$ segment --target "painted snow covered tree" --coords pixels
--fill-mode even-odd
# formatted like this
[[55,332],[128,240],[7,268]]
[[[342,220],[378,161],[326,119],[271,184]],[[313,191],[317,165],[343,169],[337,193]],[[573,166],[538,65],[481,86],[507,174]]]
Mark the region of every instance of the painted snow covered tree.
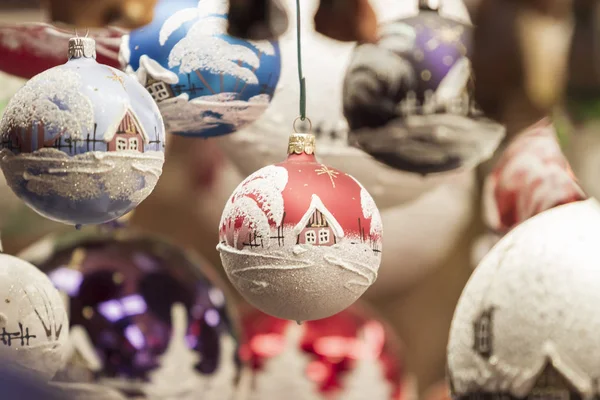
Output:
[[342,390],[336,399],[343,400],[364,400],[368,398],[388,400],[393,398],[394,388],[386,378],[386,372],[384,366],[380,361],[380,357],[385,341],[385,333],[383,327],[377,322],[370,322],[363,327],[359,337],[360,346],[357,346],[358,356],[355,362],[355,366],[345,378],[345,383]]
[[305,327],[295,324],[288,324],[284,337],[286,343],[281,343],[282,352],[268,360],[264,366],[263,371],[257,371],[254,376],[253,388],[249,400],[283,399],[290,400],[322,400],[318,386],[307,375],[307,369],[311,360],[310,356],[302,352],[301,341],[304,334]]
[[[240,184],[226,204],[220,224],[220,243],[218,247],[226,272],[234,285],[251,304],[265,312],[283,319],[306,320],[325,318],[342,310],[354,302],[375,281],[381,257],[382,221],[374,201],[365,189],[351,176],[318,163],[314,156],[314,136],[298,134],[290,138],[290,154],[287,161],[261,169],[250,176]],[[312,141],[309,150],[295,153],[294,146],[304,140]]]
[[203,398],[218,400],[233,400],[234,388],[233,382],[236,376],[236,369],[233,364],[235,349],[235,344],[232,338],[226,337],[221,341],[222,359],[231,362],[221,362],[217,370],[208,380],[195,368],[201,358],[198,352],[191,350],[186,338],[188,327],[188,313],[184,304],[176,303],[172,307],[171,314],[173,330],[170,342],[166,351],[160,358],[158,368],[150,373],[150,383],[144,386],[144,391],[147,399],[166,400],[195,400]]
[[280,73],[280,60],[279,49],[276,43],[246,41],[226,35],[228,5],[227,0],[191,0],[170,4],[164,0],[158,6],[155,21],[148,27],[124,37],[120,53],[121,64],[131,73],[135,74],[140,82],[145,85],[159,104],[169,131],[184,135],[212,136],[230,133],[258,118],[266,108],[274,92]]

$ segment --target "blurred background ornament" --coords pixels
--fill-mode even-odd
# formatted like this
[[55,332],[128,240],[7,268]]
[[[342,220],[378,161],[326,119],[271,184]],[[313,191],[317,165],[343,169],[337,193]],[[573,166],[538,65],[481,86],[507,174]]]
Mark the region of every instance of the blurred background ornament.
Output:
[[540,121],[514,137],[499,159],[490,175],[486,178],[483,190],[483,219],[488,231],[474,246],[481,245],[473,264],[477,266],[483,257],[499,239],[519,224],[540,213],[560,205],[583,200],[588,198],[578,184],[562,151],[552,121],[548,118]]
[[[348,144],[348,124],[344,117],[342,107],[342,92],[344,75],[355,44],[331,40],[316,32],[312,20],[319,4],[318,0],[301,0],[301,32],[303,44],[304,72],[306,76],[307,110],[313,125],[313,131],[319,143],[319,156],[325,164],[344,171],[359,180],[374,198],[380,210],[411,202],[424,193],[446,182],[465,181],[465,177],[450,173],[425,178],[418,175],[395,170],[380,163],[364,152]],[[282,60],[282,73],[274,98],[266,112],[253,124],[235,134],[218,139],[219,145],[245,176],[267,165],[279,162],[282,153],[287,148],[288,132],[280,127],[297,118],[297,105],[299,94],[297,63],[296,21],[292,18],[289,29],[280,41]],[[417,1],[371,0],[378,17],[382,21],[415,15],[417,11]],[[443,12],[456,18],[469,18],[460,0],[445,0]],[[295,15],[296,0],[287,0],[283,2],[289,15]]]
[[595,2],[575,0],[574,5],[575,26],[571,44],[569,62],[569,70],[566,94],[562,107],[558,108],[555,118],[561,135],[563,150],[573,168],[575,175],[589,195],[597,198],[600,197],[600,135],[598,131],[600,124],[600,46],[597,41],[600,30],[600,5]]
[[571,0],[531,0],[517,1],[481,0],[478,5],[474,14],[474,24],[477,28],[474,37],[472,61],[476,83],[475,88],[475,100],[486,115],[499,121],[506,125],[509,134],[517,133],[548,115],[559,100],[563,90],[567,69],[568,48],[571,35]]
[[248,308],[243,315],[245,339],[240,351],[241,357],[251,365],[253,370],[252,387],[248,400],[261,400],[285,398],[292,400],[356,400],[370,398],[374,400],[394,400],[407,399],[406,373],[400,342],[387,325],[362,305],[356,304],[342,312],[323,320],[311,321],[298,325],[293,322],[272,317],[257,310]]
[[220,236],[218,248],[226,272],[233,285],[249,303],[272,316],[298,321],[321,319],[342,311],[356,301],[375,282],[381,260],[382,242],[382,221],[375,202],[361,184],[349,175],[319,163],[315,157],[315,137],[310,134],[294,134],[290,136],[287,160],[278,164],[267,166],[249,176],[238,186],[225,206],[219,228]]
[[22,254],[47,274],[58,289],[69,296],[70,319],[69,364],[57,377],[58,381],[103,385],[120,391],[128,397],[162,399],[214,398],[231,399],[236,391],[236,384],[241,366],[236,354],[237,339],[228,300],[213,272],[203,263],[177,247],[157,238],[126,233],[100,235],[79,232],[42,240]]
[[234,37],[253,40],[275,40],[285,33],[288,27],[288,17],[279,0],[229,0],[228,24],[227,33]]
[[33,372],[46,380],[50,380],[64,364],[68,337],[68,327],[69,323],[64,303],[59,293],[48,278],[34,266],[27,262],[15,257],[0,253],[0,293],[2,293],[2,306],[0,310],[0,325],[2,329],[0,336],[0,358],[6,357],[17,365]]
[[[28,79],[50,68],[64,64],[65,58],[65,53],[64,49],[68,47],[68,42],[74,32],[43,23],[20,23],[18,24],[8,24],[0,25],[0,70],[12,75]],[[116,27],[107,27],[99,29],[89,30],[89,36],[96,41],[97,61],[108,66],[119,68],[118,52],[122,37],[126,31]]]
[[229,134],[256,120],[267,108],[277,85],[280,73],[280,54],[277,42],[259,41],[243,41],[226,35],[227,21],[227,0],[161,0],[156,9],[156,15],[151,24],[124,36],[120,54],[122,65],[130,74],[134,74],[140,83],[146,87],[158,104],[165,121],[167,132],[186,136],[207,137]]
[[153,17],[153,11],[157,0],[42,0],[44,7],[48,10],[51,21],[54,22],[73,25],[77,27],[88,28],[100,28],[110,25],[115,25],[130,29],[140,27],[150,23]]
[[349,141],[389,166],[406,171],[425,175],[461,169],[472,169],[492,156],[504,136],[504,127],[482,116],[473,99],[474,84],[469,56],[472,28],[468,19],[456,20],[439,13],[437,8],[429,8],[428,3],[422,0],[419,15],[383,24],[378,44],[360,44],[355,50],[346,74],[343,99],[345,115],[350,127]]
[[95,62],[95,42],[89,38],[74,38],[69,43],[69,60],[65,65],[53,68],[31,79],[11,100],[0,123],[2,157],[0,163],[6,179],[12,190],[33,209],[49,219],[75,225],[103,223],[116,219],[130,211],[151,193],[161,173],[164,156],[165,139],[162,118],[152,98],[136,81],[119,71]]
[[600,206],[595,199],[560,206],[544,212],[523,223],[510,232],[494,247],[477,268],[463,291],[454,315],[448,347],[448,373],[453,399],[510,398],[592,398],[600,392],[597,379],[600,363],[595,355],[598,347],[596,339],[600,322],[596,308],[589,306],[600,301],[600,275],[597,268],[600,255],[597,239],[600,234]]

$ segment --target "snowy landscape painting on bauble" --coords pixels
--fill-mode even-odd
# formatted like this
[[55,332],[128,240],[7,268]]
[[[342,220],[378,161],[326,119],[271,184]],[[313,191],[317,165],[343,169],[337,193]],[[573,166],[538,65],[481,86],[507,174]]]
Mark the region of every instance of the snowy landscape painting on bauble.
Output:
[[231,37],[226,34],[228,5],[227,0],[187,0],[175,2],[164,0],[158,3],[153,22],[149,25],[123,37],[120,53],[120,61],[128,73],[136,77],[141,84],[145,86],[157,103],[164,117],[168,132],[186,136],[218,136],[234,132],[257,119],[267,108],[279,79],[281,66],[279,45],[274,42],[263,41],[259,42],[247,41]]
[[[303,179],[301,168],[283,163],[258,170],[243,181],[226,204],[220,224],[220,243],[218,247],[227,275],[249,302],[258,308],[280,318],[289,319],[291,315],[302,315],[307,320],[324,318],[343,310],[359,298],[376,279],[381,257],[382,221],[374,201],[365,189],[350,176],[317,163],[305,164],[316,167],[313,173],[307,173],[313,186],[318,180],[325,183],[318,195],[310,189],[302,190],[309,186],[308,181],[300,188],[294,186]],[[346,204],[339,197],[352,192],[352,200]],[[352,191],[340,192],[343,185],[352,187]]]
[[76,224],[90,224],[110,221],[123,215],[135,207],[151,193],[161,174],[164,160],[164,124],[157,106],[141,85],[121,71],[96,63],[93,59],[71,59],[67,64],[48,70],[33,78],[11,99],[0,123],[0,164],[10,188],[31,207],[44,216],[62,222]]

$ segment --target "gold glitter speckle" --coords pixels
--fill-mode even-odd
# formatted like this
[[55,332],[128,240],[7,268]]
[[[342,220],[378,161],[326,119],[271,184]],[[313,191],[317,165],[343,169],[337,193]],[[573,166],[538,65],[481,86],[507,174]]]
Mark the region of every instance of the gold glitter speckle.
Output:
[[431,79],[432,75],[430,71],[428,70],[423,70],[421,73],[421,79],[424,81],[429,81]]
[[5,303],[8,303],[6,304],[10,303],[10,299],[6,298],[5,301]]
[[84,317],[84,318],[88,319],[88,320],[92,318],[94,314],[94,311],[92,307],[91,307],[88,306],[83,308],[82,313]]
[[114,273],[112,279],[113,277],[113,281],[115,284],[119,284],[123,283],[124,279],[124,278],[123,274],[119,273]]
[[424,53],[420,50],[415,50],[413,54],[414,57],[416,61],[421,62],[419,61],[423,61],[424,57]]

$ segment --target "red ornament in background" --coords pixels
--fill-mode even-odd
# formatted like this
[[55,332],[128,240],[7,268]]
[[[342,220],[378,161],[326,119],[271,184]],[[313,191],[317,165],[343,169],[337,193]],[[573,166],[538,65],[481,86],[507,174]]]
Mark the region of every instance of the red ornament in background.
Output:
[[[64,49],[68,47],[69,39],[73,37],[74,32],[58,28],[48,24],[40,23],[28,23],[26,24],[14,24],[0,26],[0,70],[9,74],[28,79],[48,69],[64,64],[66,60]],[[107,28],[90,30],[88,36],[96,40],[97,63],[108,65],[115,68],[120,68],[118,56],[121,38],[126,31],[115,27],[107,27]],[[84,36],[87,32],[81,32]]]
[[486,179],[483,190],[483,219],[490,233],[483,236],[477,241],[473,250],[473,265],[476,266],[483,257],[499,239],[519,224],[542,212],[561,205],[587,199],[586,195],[580,187],[560,147],[554,126],[550,119],[543,119],[515,137],[512,142],[505,150],[491,173]]
[[319,163],[314,155],[315,137],[309,134],[295,134],[290,137],[287,160],[279,164],[268,166],[252,174],[240,184],[226,204],[220,224],[220,242],[218,246],[225,271],[236,289],[254,306],[276,317],[299,321],[313,320],[328,317],[342,311],[356,301],[375,280],[381,260],[382,222],[376,205],[369,193],[351,176]]
[[299,325],[294,322],[275,318],[256,310],[249,310],[243,313],[244,343],[240,350],[240,357],[253,368],[252,389],[248,400],[268,400],[275,399],[298,400],[393,400],[405,398],[407,390],[404,384],[405,375],[400,342],[388,327],[363,306],[354,305],[343,312],[322,320],[312,321]]

